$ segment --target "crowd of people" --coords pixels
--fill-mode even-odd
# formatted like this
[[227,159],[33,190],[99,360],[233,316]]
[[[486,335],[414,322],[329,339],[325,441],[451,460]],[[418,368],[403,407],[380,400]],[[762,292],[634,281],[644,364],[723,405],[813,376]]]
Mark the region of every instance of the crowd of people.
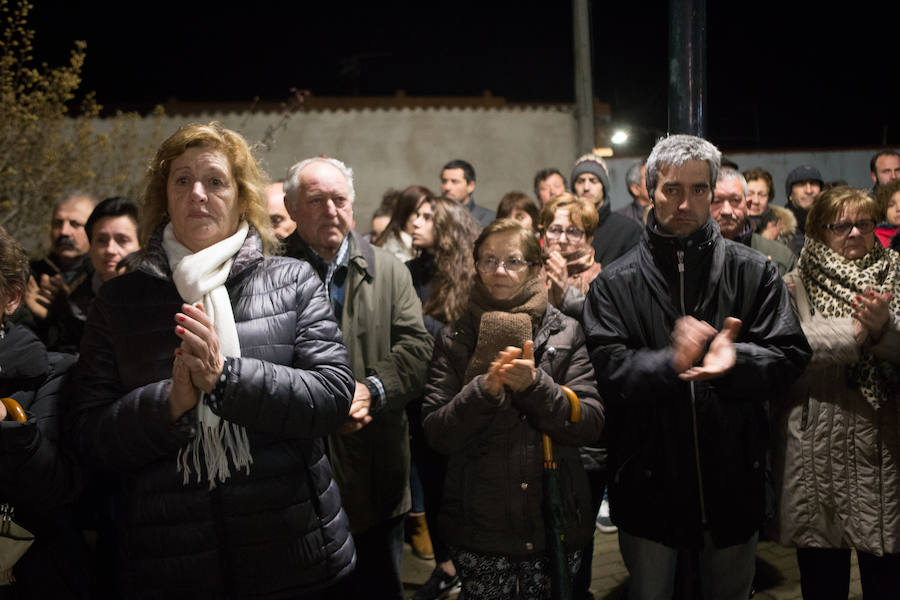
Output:
[[594,531],[617,532],[631,600],[673,598],[679,563],[692,554],[700,598],[742,600],[752,596],[757,543],[762,535],[796,549],[804,599],[848,598],[851,552],[856,551],[865,600],[899,597],[900,581],[900,154],[885,150],[872,158],[870,191],[824,180],[816,167],[801,164],[786,177],[786,206],[776,205],[773,177],[762,168],[739,172],[710,141],[687,135],[666,136],[625,175],[632,203],[613,212],[609,172],[604,159],[591,153],[576,160],[568,178],[555,167],[536,172],[533,193],[508,192],[493,209],[475,203],[475,170],[466,160],[450,160],[440,172],[440,194],[418,184],[386,192],[367,232],[356,232],[354,170],[334,157],[302,159],[272,184],[240,134],[215,124],[183,126],[162,143],[148,169],[140,202],[73,191],[56,202],[51,221],[49,254],[31,263],[12,232],[0,231],[0,517],[0,598],[403,598],[403,543],[436,566],[413,598],[495,599],[590,598]]

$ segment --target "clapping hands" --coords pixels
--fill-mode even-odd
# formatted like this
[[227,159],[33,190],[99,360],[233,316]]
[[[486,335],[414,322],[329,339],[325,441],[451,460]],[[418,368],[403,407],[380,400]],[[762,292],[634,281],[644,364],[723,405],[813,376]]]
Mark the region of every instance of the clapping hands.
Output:
[[494,396],[499,396],[504,385],[514,391],[521,391],[533,384],[536,378],[536,371],[533,350],[534,342],[529,340],[520,348],[510,346],[500,352],[497,357],[491,364],[485,377],[485,385],[489,393]]
[[852,316],[855,320],[854,327],[857,341],[861,346],[869,336],[874,342],[879,341],[885,326],[890,318],[890,302],[893,295],[889,292],[882,294],[868,288],[866,295],[857,295],[855,300],[852,304],[854,311]]
[[[736,361],[736,351],[733,344],[736,339],[742,323],[739,319],[730,317],[725,319],[722,330],[718,332],[710,325],[704,321],[700,321],[690,316],[680,318],[676,323],[672,336],[673,366],[680,379],[688,381],[704,381],[721,376],[733,367]],[[691,366],[700,359],[702,354],[704,359],[701,366]],[[709,347],[704,356],[703,354],[708,341]]]

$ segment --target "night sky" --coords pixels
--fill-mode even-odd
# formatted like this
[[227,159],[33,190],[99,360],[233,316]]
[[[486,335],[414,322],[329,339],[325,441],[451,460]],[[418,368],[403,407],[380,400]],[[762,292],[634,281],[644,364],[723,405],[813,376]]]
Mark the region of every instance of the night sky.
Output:
[[[310,90],[314,95],[392,95],[401,88],[410,96],[477,96],[488,90],[513,102],[573,102],[571,5],[568,1],[540,2],[367,3],[295,3],[248,2],[238,6],[138,1],[81,3],[38,0],[32,17],[39,57],[56,65],[64,61],[74,39],[88,41],[84,84],[106,107],[145,110],[170,98],[193,101],[241,101],[286,99],[291,87]],[[842,3],[840,13],[812,3],[708,1],[708,137],[725,150],[830,148],[900,144],[897,53],[900,31],[896,3]],[[614,122],[641,127],[647,140],[666,130],[668,11],[664,2],[591,3],[595,96],[610,104]]]

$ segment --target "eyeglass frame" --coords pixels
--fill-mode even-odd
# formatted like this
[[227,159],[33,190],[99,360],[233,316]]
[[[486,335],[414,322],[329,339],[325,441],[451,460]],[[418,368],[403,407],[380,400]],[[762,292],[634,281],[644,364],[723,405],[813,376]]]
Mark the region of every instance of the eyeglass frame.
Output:
[[[566,228],[562,228],[558,233],[551,232],[552,224],[544,232],[545,238],[555,240],[561,239],[564,234],[569,242],[574,242],[585,239],[586,233],[584,230],[573,225]],[[578,237],[572,237],[569,232],[574,229],[580,233]]]
[[[515,257],[504,260],[500,260],[494,257],[487,257],[475,261],[475,266],[478,271],[483,274],[495,273],[501,265],[508,273],[520,272],[530,267],[534,266],[534,263],[523,258]],[[508,263],[511,261],[521,261],[522,265],[520,268],[510,269]],[[496,264],[492,267],[483,268],[481,263],[490,262],[496,262]]]
[[[874,219],[864,219],[856,222],[842,222],[827,224],[822,226],[833,234],[839,237],[847,237],[855,227],[863,236],[873,232],[877,224]],[[846,232],[841,233],[838,229],[842,229],[847,226]],[[871,227],[867,225],[871,223]],[[864,231],[863,225],[866,227]]]

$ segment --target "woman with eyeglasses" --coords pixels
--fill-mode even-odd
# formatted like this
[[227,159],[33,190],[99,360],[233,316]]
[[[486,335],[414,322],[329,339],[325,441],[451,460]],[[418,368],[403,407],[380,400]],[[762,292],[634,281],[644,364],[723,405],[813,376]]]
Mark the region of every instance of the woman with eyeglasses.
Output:
[[566,192],[555,197],[541,208],[538,221],[538,227],[543,244],[543,256],[550,303],[567,315],[580,321],[585,295],[591,283],[600,273],[601,265],[594,260],[593,233],[598,221],[598,213],[592,201]]
[[[542,433],[551,438],[562,484],[566,531],[565,540],[570,572],[574,574],[580,560],[580,549],[590,537],[594,527],[586,478],[577,447],[598,437],[605,419],[580,325],[550,305],[541,272],[541,249],[535,236],[514,220],[501,219],[484,228],[474,245],[476,276],[465,312],[437,337],[422,414],[426,436],[433,448],[449,457],[438,527],[449,545],[466,599],[516,597],[526,599],[549,597],[549,576],[542,508]],[[580,398],[581,418],[574,423],[570,416],[571,405],[560,385],[569,386]]]
[[878,244],[873,233],[880,208],[866,192],[842,186],[825,191],[814,203],[806,219],[806,237],[797,269],[785,275],[793,306],[814,354],[805,374],[793,387],[785,402],[775,404],[775,441],[774,464],[779,495],[774,527],[777,541],[797,548],[803,598],[848,598],[851,548],[857,552],[864,598],[896,598],[900,587],[900,359],[900,256]]

